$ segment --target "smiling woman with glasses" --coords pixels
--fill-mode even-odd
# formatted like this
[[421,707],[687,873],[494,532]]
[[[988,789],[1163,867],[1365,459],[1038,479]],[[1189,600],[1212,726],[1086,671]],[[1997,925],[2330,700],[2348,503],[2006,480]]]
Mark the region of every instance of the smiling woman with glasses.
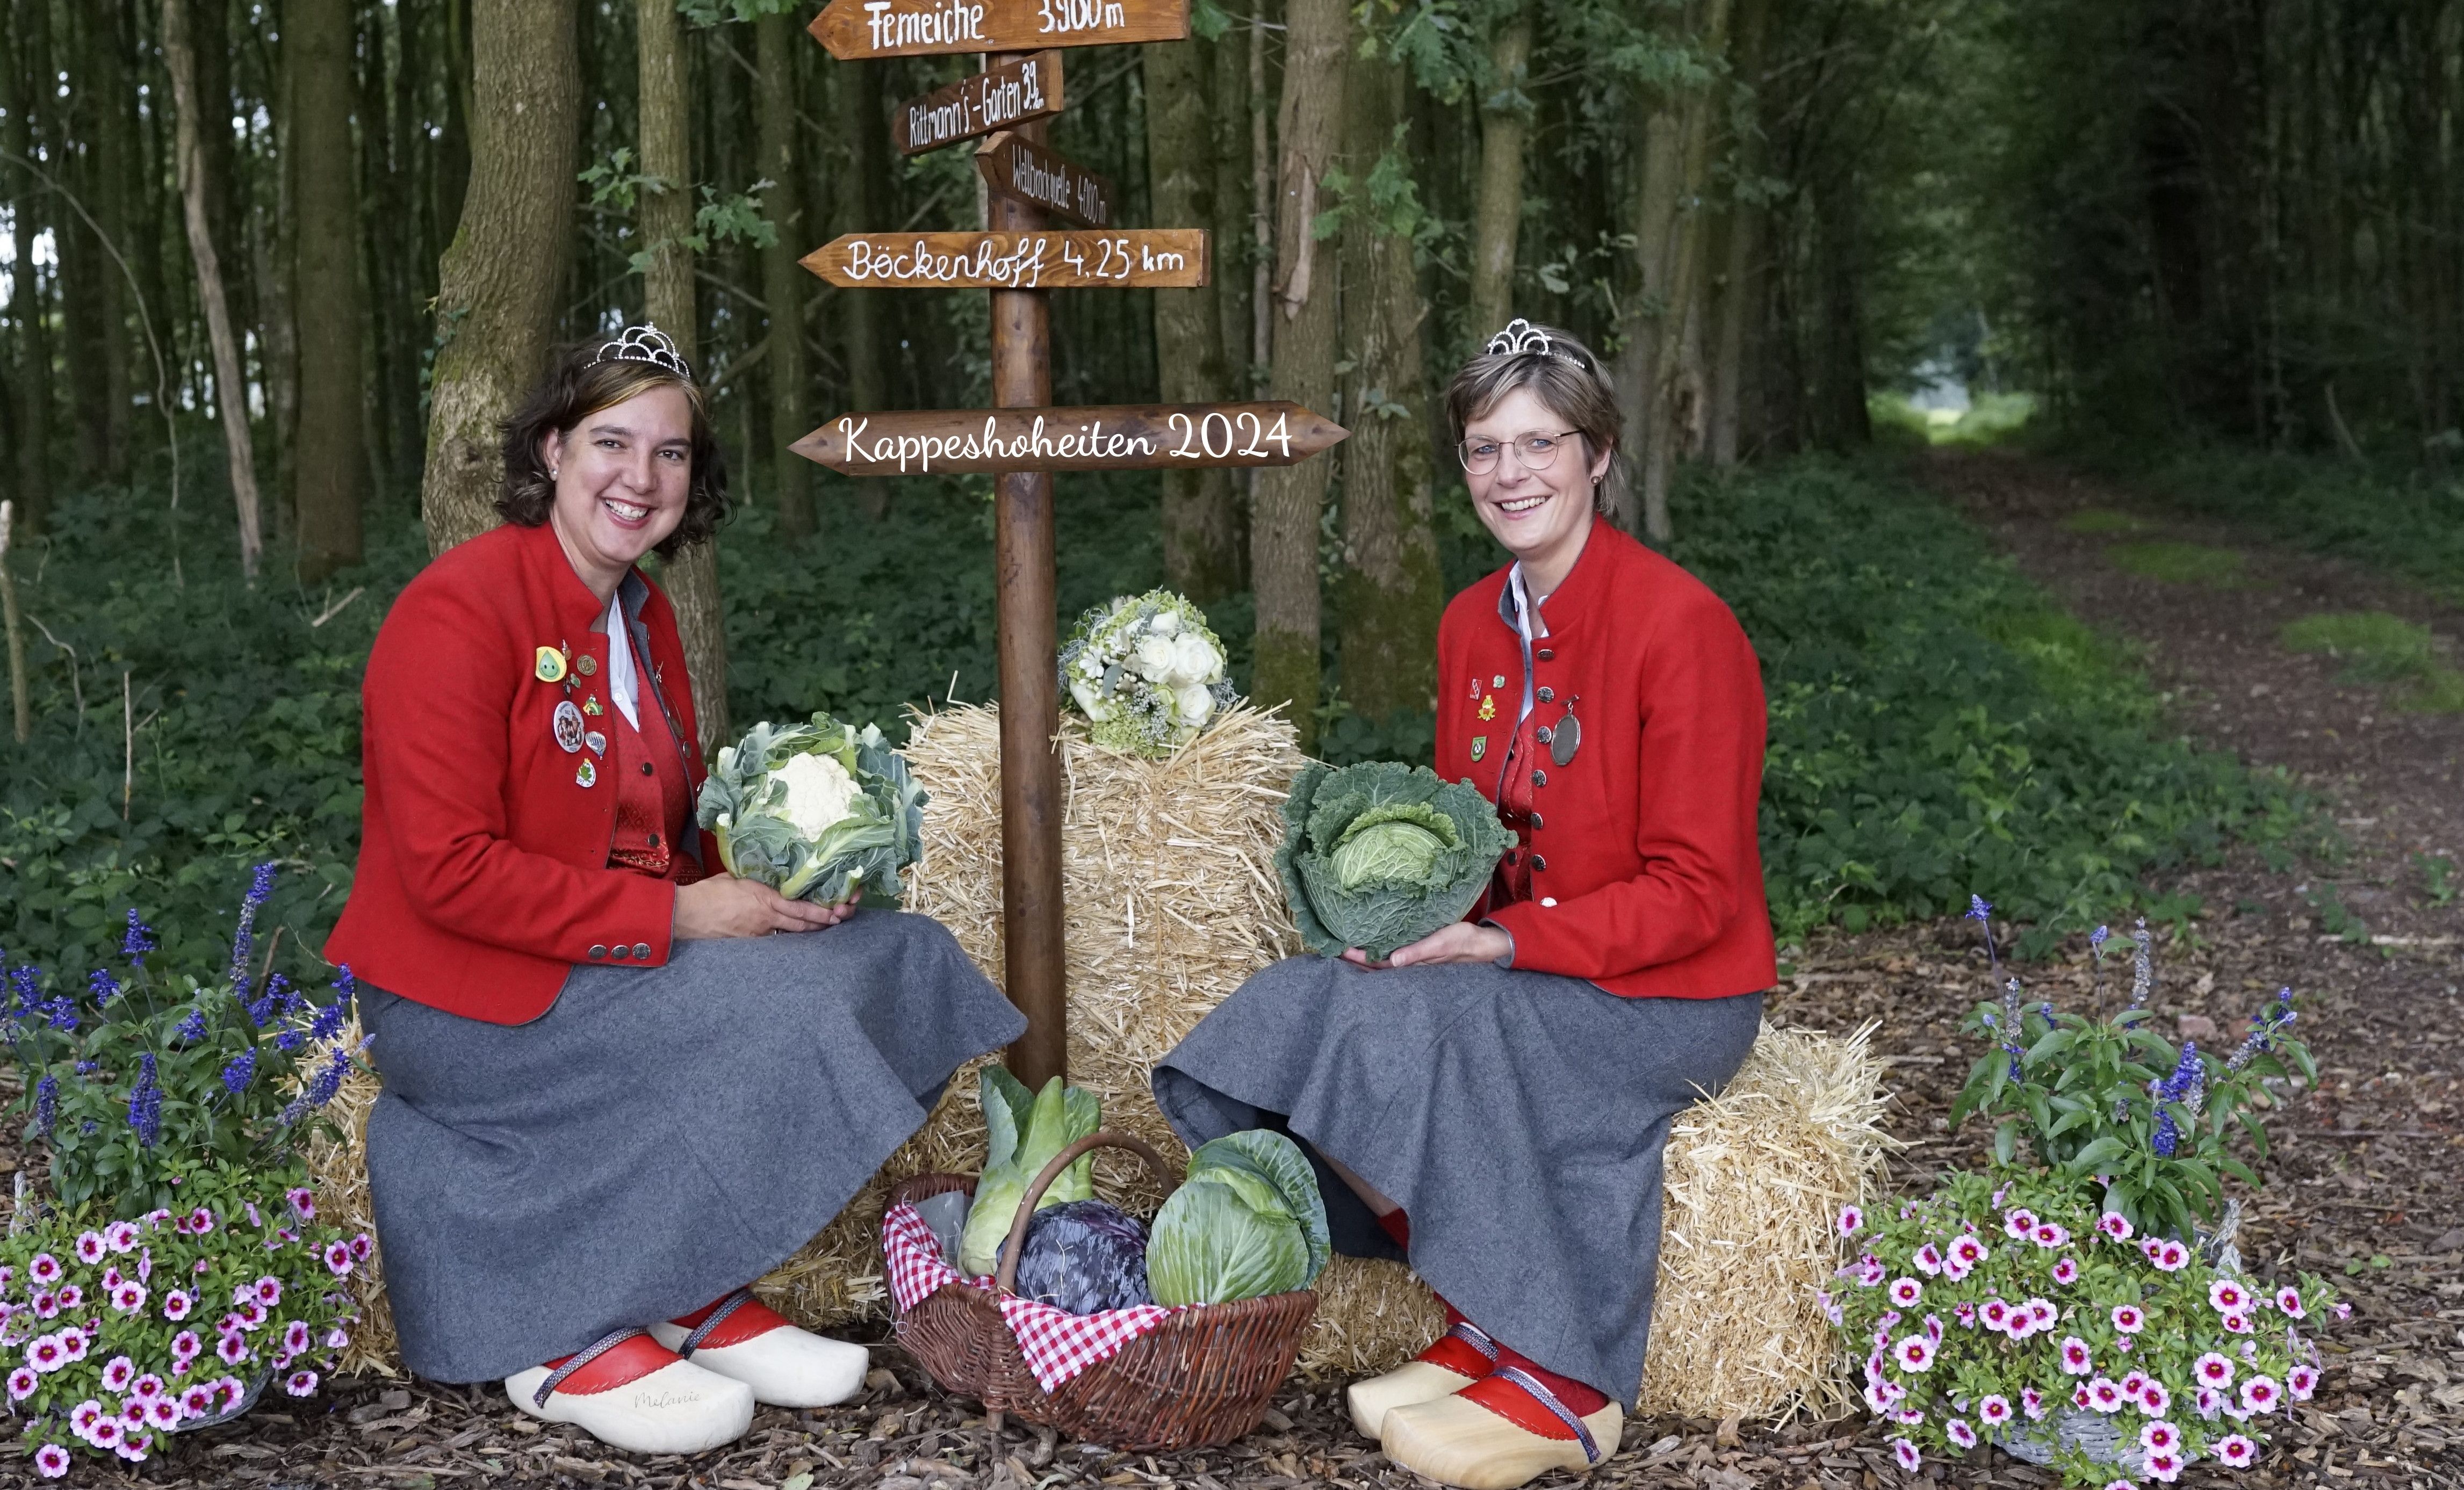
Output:
[[1157,1103],[1191,1145],[1256,1126],[1283,1128],[1311,1146],[1337,1250],[1407,1260],[1447,1304],[1448,1330],[1411,1363],[1350,1389],[1353,1420],[1397,1465],[1468,1490],[1514,1486],[1555,1468],[1582,1473],[1613,1454],[1641,1377],[1661,1230],[1662,1150],[1674,1115],[1733,1076],[1756,1038],[1764,990],[1777,975],[1755,836],[1765,737],[1764,697],[1755,655],[1728,608],[1700,582],[1606,520],[1620,484],[1620,427],[1614,388],[1592,353],[1570,336],[1516,320],[1458,374],[1447,392],[1454,445],[1476,514],[1514,561],[1454,599],[1439,629],[1437,772],[1479,787],[1515,839],[1470,915],[1375,965],[1362,956],[1291,958],[1263,971],[1211,1014],[1155,1069]]

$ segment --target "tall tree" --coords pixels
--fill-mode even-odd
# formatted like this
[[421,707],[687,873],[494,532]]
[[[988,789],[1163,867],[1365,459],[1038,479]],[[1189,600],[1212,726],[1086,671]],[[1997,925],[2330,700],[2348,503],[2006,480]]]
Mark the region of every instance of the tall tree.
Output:
[[1473,216],[1469,321],[1472,336],[1486,338],[1502,327],[1510,317],[1517,249],[1524,208],[1527,139],[1532,103],[1526,90],[1538,10],[1536,0],[1524,0],[1501,21],[1491,41],[1488,59],[1492,77],[1481,104],[1481,157],[1479,186]]
[[431,553],[439,553],[495,525],[494,504],[502,481],[500,427],[544,365],[573,234],[581,92],[571,0],[472,0],[471,174],[457,230],[441,262],[437,308],[441,344],[435,354],[422,510]]
[[1716,260],[1721,265],[1713,309],[1716,340],[1712,352],[1705,421],[1709,460],[1724,469],[1738,463],[1749,379],[1750,328],[1769,300],[1761,268],[1768,213],[1760,199],[1763,152],[1764,61],[1771,0],[1738,0],[1732,55],[1733,95],[1728,117],[1733,124],[1730,183]]
[[[33,253],[20,251],[11,267],[10,317],[16,334],[13,428],[17,530],[21,537],[43,533],[52,500],[50,450],[54,398],[53,362],[41,273]],[[5,174],[18,244],[31,244],[48,219],[48,189],[36,162],[39,146],[33,107],[48,59],[48,7],[0,6],[11,28],[0,35],[0,85],[6,88],[6,121],[0,121],[0,147],[8,153]]]
[[1407,81],[1403,67],[1379,48],[1355,56],[1351,63],[1347,103],[1352,190],[1345,197],[1342,219],[1343,343],[1353,364],[1345,404],[1353,432],[1343,454],[1344,570],[1338,596],[1341,678],[1345,696],[1361,717],[1379,722],[1435,708],[1435,636],[1444,599],[1434,533],[1427,376],[1420,330],[1426,312],[1416,267],[1415,233],[1422,214],[1395,134],[1405,108]]
[[772,429],[768,463],[781,533],[793,541],[810,534],[814,525],[808,476],[813,465],[788,448],[814,421],[804,345],[804,298],[810,276],[797,261],[805,245],[800,171],[795,147],[798,99],[796,60],[798,47],[806,45],[790,14],[783,11],[760,15],[756,22],[759,175],[773,182],[764,200],[775,239],[762,251],[763,296],[768,306],[768,381]]
[[[1157,41],[1143,48],[1149,165],[1154,219],[1161,227],[1211,227],[1215,225],[1217,175],[1208,57],[1198,43]],[[1163,479],[1162,529],[1166,572],[1174,587],[1203,604],[1242,588],[1239,493],[1230,468],[1166,471]],[[1154,295],[1154,325],[1162,397],[1168,402],[1194,403],[1224,398],[1229,392],[1222,321],[1212,287]]]
[[209,131],[229,132],[227,115],[200,118],[203,103],[196,80],[196,58],[186,0],[163,0],[163,40],[165,64],[171,78],[177,135],[176,149],[186,228],[213,354],[216,391],[238,524],[242,569],[252,581],[257,574],[263,544],[246,383],[209,214],[216,186],[209,180],[205,141]]
[[[891,208],[891,140],[881,89],[888,67],[875,65],[837,66],[830,70],[839,133],[849,152],[848,189],[839,194],[842,208],[831,231],[884,231]],[[872,410],[890,406],[890,347],[895,337],[897,297],[874,291],[839,291],[834,301],[841,312],[849,403],[854,409]],[[858,482],[854,496],[868,515],[877,520],[889,514],[889,483]]]
[[[1269,381],[1270,395],[1326,411],[1334,394],[1338,265],[1333,252],[1322,251],[1316,235],[1323,184],[1342,145],[1350,15],[1347,0],[1289,0],[1278,134],[1276,249],[1271,296],[1275,324]],[[1256,601],[1253,695],[1262,705],[1287,705],[1304,751],[1313,748],[1320,685],[1321,608],[1317,548],[1330,461],[1319,459],[1262,471],[1255,490],[1250,565]]]
[[[692,237],[694,215],[686,62],[676,0],[637,0],[642,172],[648,178],[640,201],[640,229],[651,259],[645,273],[647,308],[651,319],[675,340],[689,362],[697,362],[699,319],[694,292]],[[693,689],[701,750],[707,756],[728,734],[725,641],[714,538],[683,549],[663,569],[664,585],[674,607]]]
[[289,132],[295,179],[296,261],[294,296],[299,366],[297,432],[293,461],[301,579],[312,584],[363,558],[362,514],[367,476],[363,365],[364,319],[357,261],[361,220],[352,162],[353,0],[288,0],[284,50],[294,116]]

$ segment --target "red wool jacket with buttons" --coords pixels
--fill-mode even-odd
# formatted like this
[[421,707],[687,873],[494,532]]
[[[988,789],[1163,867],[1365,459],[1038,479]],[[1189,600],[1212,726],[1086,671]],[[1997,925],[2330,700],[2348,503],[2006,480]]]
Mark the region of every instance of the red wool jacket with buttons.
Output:
[[1729,609],[1697,579],[1598,518],[1573,573],[1538,608],[1550,634],[1531,643],[1532,721],[1562,736],[1572,713],[1579,742],[1563,765],[1529,735],[1515,748],[1527,666],[1506,570],[1475,583],[1450,603],[1440,627],[1437,771],[1447,779],[1467,779],[1494,802],[1508,795],[1507,772],[1520,774],[1511,797],[1528,800],[1531,816],[1504,814],[1517,837],[1517,866],[1528,870],[1529,897],[1499,905],[1495,889],[1472,911],[1512,934],[1514,968],[1582,977],[1622,997],[1721,997],[1763,990],[1776,981],[1775,954],[1759,859],[1757,819],[1768,721],[1757,657]]
[[[555,708],[568,698],[583,711],[587,731],[605,737],[617,708],[608,696],[606,606],[577,576],[552,529],[504,526],[452,549],[424,569],[397,599],[374,644],[363,685],[363,830],[356,881],[324,954],[374,986],[450,1012],[505,1025],[544,1014],[575,963],[663,964],[669,958],[675,882],[609,865],[618,799],[613,754],[565,750],[557,737]],[[674,614],[666,596],[636,571],[623,583],[638,666],[638,712],[652,771],[680,773],[692,793],[702,779],[693,706]],[[571,686],[539,680],[536,664],[540,646],[562,648]],[[679,849],[699,858],[700,844],[689,822]]]

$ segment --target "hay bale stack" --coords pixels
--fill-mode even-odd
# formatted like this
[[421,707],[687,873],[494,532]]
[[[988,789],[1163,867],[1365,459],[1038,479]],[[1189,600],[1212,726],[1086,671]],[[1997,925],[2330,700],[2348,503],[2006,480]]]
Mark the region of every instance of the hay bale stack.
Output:
[[[313,1128],[303,1153],[321,1219],[352,1232],[377,1235],[363,1154],[367,1119],[381,1088],[376,1079],[355,1066],[340,1085],[324,1115],[339,1128],[341,1139]],[[393,1376],[400,1373],[399,1348],[383,1282],[382,1247],[353,1270],[346,1282],[357,1304],[360,1319],[350,1329],[351,1343],[340,1362],[341,1371]],[[331,1048],[358,1050],[363,1035],[355,1011]]]

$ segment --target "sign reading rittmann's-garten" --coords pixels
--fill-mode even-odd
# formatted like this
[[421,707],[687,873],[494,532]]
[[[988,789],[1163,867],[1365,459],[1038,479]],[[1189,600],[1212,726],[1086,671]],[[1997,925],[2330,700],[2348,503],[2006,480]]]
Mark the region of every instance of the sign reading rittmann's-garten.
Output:
[[900,104],[892,120],[893,140],[901,152],[912,156],[1062,112],[1065,105],[1063,54],[1049,50],[1011,60]]
[[1189,34],[1189,0],[833,0],[809,26],[810,33],[839,59],[957,54],[974,52],[1017,53],[1057,47],[1186,39]]
[[1138,230],[1114,232],[931,232],[844,235],[804,257],[803,265],[834,285],[846,288],[996,288],[1000,289],[1127,288],[1196,288],[1208,282],[1208,238],[1204,230]]
[[1334,446],[1348,432],[1298,404],[1271,403],[851,413],[834,420],[792,446],[801,454],[850,476],[1042,471],[1151,470],[1177,467],[1276,466],[1292,464]]

